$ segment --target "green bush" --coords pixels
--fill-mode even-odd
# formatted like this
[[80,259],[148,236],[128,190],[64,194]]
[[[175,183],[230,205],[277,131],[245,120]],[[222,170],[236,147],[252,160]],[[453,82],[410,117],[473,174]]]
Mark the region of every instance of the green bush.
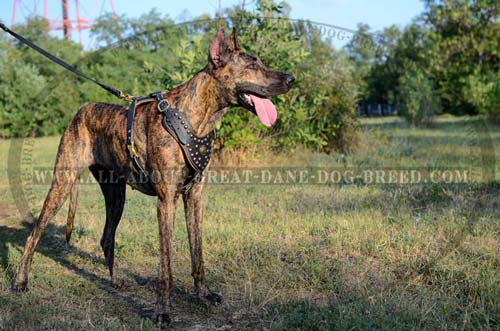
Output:
[[397,105],[400,112],[409,123],[416,126],[429,125],[435,116],[441,111],[438,97],[435,95],[432,83],[422,70],[417,65],[409,65],[407,69],[399,80],[400,91]]
[[496,72],[490,72],[483,74],[476,72],[468,77],[466,82],[465,95],[476,108],[482,113],[488,115],[489,118],[495,121],[500,121],[500,71]]
[[45,78],[39,74],[38,69],[32,65],[23,62],[13,61],[8,61],[6,56],[0,57],[0,137],[25,136],[29,134],[36,133],[39,125],[34,117],[37,106],[37,96],[45,87],[47,83]]

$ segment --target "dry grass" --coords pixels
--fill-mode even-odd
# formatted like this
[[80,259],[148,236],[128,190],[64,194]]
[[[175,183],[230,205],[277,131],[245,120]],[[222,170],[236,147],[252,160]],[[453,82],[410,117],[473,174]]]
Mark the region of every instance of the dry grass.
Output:
[[[173,330],[345,330],[360,329],[399,330],[495,330],[500,328],[500,217],[498,197],[500,185],[494,180],[471,185],[368,186],[362,185],[210,185],[206,194],[204,241],[208,283],[225,296],[223,307],[209,310],[188,299],[191,286],[189,255],[181,203],[178,209],[175,233]],[[53,221],[43,237],[32,267],[30,293],[15,295],[8,290],[32,221],[19,219],[8,185],[5,164],[1,164],[0,186],[0,330],[153,330],[156,326],[147,318],[154,303],[158,260],[158,239],[154,200],[129,189],[125,212],[117,234],[117,284],[109,283],[99,244],[104,218],[104,205],[97,185],[83,185],[72,244],[69,248],[64,241],[65,208]],[[352,156],[317,155],[302,151],[269,157],[257,151],[242,162],[247,165],[292,165],[361,167],[394,166],[467,165],[481,172],[481,159],[491,160],[500,143],[500,128],[489,126],[489,133],[471,130],[477,120],[442,118],[432,129],[412,129],[396,119],[364,120],[360,150]],[[51,166],[56,150],[58,138],[36,139],[33,157],[39,165]],[[48,187],[36,186],[30,201],[35,215],[39,212]],[[5,156],[9,142],[0,140],[0,148]],[[493,144],[494,150],[486,148],[487,141]]]

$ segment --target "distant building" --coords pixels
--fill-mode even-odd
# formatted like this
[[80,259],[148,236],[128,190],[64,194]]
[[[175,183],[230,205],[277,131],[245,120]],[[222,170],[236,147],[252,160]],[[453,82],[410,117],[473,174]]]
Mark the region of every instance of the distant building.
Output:
[[358,105],[357,110],[358,117],[359,116],[374,117],[389,116],[393,116],[397,115],[397,111],[396,110],[392,105],[388,104],[370,103],[365,103],[367,104],[362,104]]

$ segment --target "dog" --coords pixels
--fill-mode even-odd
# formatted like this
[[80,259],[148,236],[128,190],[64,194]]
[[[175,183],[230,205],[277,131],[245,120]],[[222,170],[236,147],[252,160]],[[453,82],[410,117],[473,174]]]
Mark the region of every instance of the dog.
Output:
[[[157,214],[160,236],[160,268],[155,315],[160,324],[169,324],[170,292],[172,285],[171,258],[176,203],[181,194],[184,204],[195,293],[199,299],[208,304],[220,304],[223,298],[209,289],[204,280],[204,265],[202,249],[202,196],[206,185],[203,179],[186,192],[181,190],[189,175],[187,171],[179,171],[170,176],[147,182],[130,180],[130,174],[139,174],[126,151],[127,107],[101,103],[82,105],[62,135],[57,154],[52,183],[41,212],[24,247],[18,272],[12,287],[14,291],[26,291],[28,286],[28,275],[33,256],[43,231],[70,195],[70,201],[66,236],[69,242],[77,204],[79,174],[87,167],[98,181],[105,200],[106,218],[103,234],[100,242],[111,277],[113,277],[115,234],[123,212],[127,184],[147,195],[157,196]],[[207,65],[188,81],[180,86],[162,94],[170,106],[184,112],[197,136],[204,136],[213,131],[215,125],[231,106],[240,106],[256,114],[262,123],[270,128],[277,119],[276,108],[268,98],[289,92],[295,79],[292,75],[275,71],[266,67],[258,57],[243,52],[238,46],[236,29],[226,38],[223,28],[218,30],[209,47]],[[156,108],[157,100],[137,106],[134,137],[138,159],[147,173],[152,174],[167,169],[186,169],[188,165],[178,142],[162,125],[162,115]]]

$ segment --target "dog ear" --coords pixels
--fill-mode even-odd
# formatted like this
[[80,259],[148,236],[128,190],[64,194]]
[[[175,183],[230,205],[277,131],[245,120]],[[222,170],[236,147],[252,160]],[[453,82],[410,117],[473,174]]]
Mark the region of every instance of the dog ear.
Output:
[[209,49],[209,61],[217,68],[218,68],[224,65],[226,60],[227,60],[227,56],[229,52],[229,48],[225,40],[224,29],[220,28],[211,43]]
[[237,38],[237,32],[235,27],[233,27],[232,32],[229,39],[229,44],[230,48],[234,51],[238,51],[239,50]]

